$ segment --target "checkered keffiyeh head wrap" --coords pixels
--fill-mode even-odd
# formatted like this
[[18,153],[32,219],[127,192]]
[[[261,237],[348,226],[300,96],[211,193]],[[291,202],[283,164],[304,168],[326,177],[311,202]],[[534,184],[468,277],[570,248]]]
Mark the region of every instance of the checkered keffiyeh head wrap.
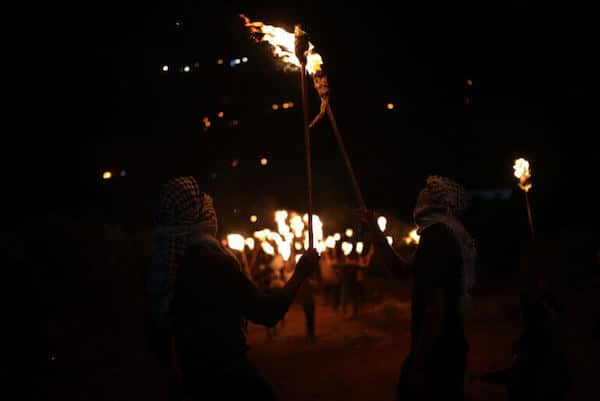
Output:
[[154,227],[154,247],[151,265],[146,275],[146,292],[157,299],[159,304],[154,307],[154,320],[158,322],[164,322],[169,310],[179,264],[190,242],[191,233],[198,230],[215,235],[217,224],[217,219],[212,200],[210,196],[201,192],[195,179],[190,176],[171,179],[165,183],[156,202],[153,219]]
[[426,180],[425,186],[418,195],[414,213],[415,218],[426,211],[433,209],[449,209],[454,215],[459,215],[465,211],[467,206],[467,198],[465,189],[462,185],[448,178],[440,176],[429,176]]
[[415,222],[419,228],[417,232],[420,236],[427,228],[434,224],[439,223],[446,225],[455,237],[460,247],[463,267],[461,274],[465,304],[470,301],[469,290],[475,285],[475,269],[477,254],[475,242],[468,231],[457,217],[467,209],[467,199],[466,192],[463,186],[449,178],[438,176],[428,176],[425,186],[418,195],[413,215]]

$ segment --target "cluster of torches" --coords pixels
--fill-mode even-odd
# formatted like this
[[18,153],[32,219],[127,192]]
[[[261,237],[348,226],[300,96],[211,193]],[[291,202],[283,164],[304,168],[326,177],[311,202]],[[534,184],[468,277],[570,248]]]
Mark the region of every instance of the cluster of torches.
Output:
[[[295,212],[289,212],[285,210],[279,210],[274,212],[274,220],[278,229],[274,230],[266,228],[255,231],[252,236],[247,237],[238,233],[229,233],[223,241],[224,244],[233,250],[243,253],[246,249],[253,251],[257,248],[261,249],[265,254],[273,256],[280,255],[286,263],[294,253],[296,262],[309,247],[307,223],[308,219],[308,214],[301,215]],[[353,241],[354,231],[351,227],[344,230],[343,235],[339,232],[325,236],[323,223],[319,215],[313,215],[313,236],[316,250],[320,254],[327,249],[335,249],[339,246],[344,256],[348,256],[354,251],[359,255],[363,253],[365,245],[362,241]],[[418,244],[419,238],[415,228],[402,239],[406,245]],[[385,232],[387,228],[387,217],[379,216],[377,221],[380,231]],[[395,241],[391,235],[386,235],[388,244],[392,245]]]

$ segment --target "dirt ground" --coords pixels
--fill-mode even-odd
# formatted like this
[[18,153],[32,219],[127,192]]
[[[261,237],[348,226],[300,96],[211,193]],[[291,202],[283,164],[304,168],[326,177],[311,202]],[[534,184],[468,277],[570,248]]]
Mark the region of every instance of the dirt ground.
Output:
[[[407,284],[398,290],[398,296],[365,306],[356,320],[347,319],[318,299],[316,326],[317,341],[314,345],[305,341],[303,312],[299,305],[294,305],[286,316],[284,324],[272,341],[267,343],[266,328],[250,324],[248,338],[250,346],[249,356],[263,372],[282,401],[371,401],[392,400],[401,362],[407,353],[409,340],[408,331],[410,315],[409,288]],[[87,298],[82,289],[80,306],[72,310],[73,318],[50,326],[52,348],[49,357],[49,400],[166,400],[166,383],[153,357],[144,347],[140,302],[106,308],[87,309],[85,314],[76,315]],[[510,365],[511,342],[520,330],[516,305],[518,295],[508,282],[477,290],[473,309],[467,314],[467,334],[471,349],[468,356],[468,374]],[[575,380],[575,387],[567,399],[571,401],[597,400],[597,363],[600,359],[600,342],[592,340],[593,319],[600,314],[598,299],[600,280],[583,280],[558,294],[564,309],[562,315],[562,337]],[[494,384],[466,380],[467,400],[503,401],[506,396],[503,388]],[[114,288],[115,293],[126,292],[130,283],[122,283],[122,289]],[[95,296],[88,294],[90,306]]]

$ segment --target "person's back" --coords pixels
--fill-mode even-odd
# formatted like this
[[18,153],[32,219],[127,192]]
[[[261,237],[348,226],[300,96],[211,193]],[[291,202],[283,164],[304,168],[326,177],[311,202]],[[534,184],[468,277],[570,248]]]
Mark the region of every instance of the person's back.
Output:
[[246,350],[245,325],[241,295],[238,290],[242,279],[239,269],[234,260],[208,246],[194,245],[189,247],[183,261],[176,288],[174,301],[175,331],[178,342],[178,347],[183,348],[181,363],[201,365],[195,368],[218,369],[243,355]]

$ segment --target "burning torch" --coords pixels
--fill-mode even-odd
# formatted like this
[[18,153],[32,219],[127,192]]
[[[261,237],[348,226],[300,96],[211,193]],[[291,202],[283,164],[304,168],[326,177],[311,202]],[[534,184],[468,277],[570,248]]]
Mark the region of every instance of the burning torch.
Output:
[[[250,21],[246,16],[241,15],[245,25],[257,41],[267,42],[272,47],[273,55],[287,63],[300,67],[302,88],[302,96],[304,116],[304,128],[306,148],[308,185],[309,191],[308,207],[312,209],[312,183],[310,153],[310,130],[326,113],[329,117],[336,140],[345,162],[359,207],[365,211],[366,206],[336,121],[329,102],[329,85],[327,76],[323,69],[323,61],[320,55],[314,50],[314,46],[308,39],[308,35],[299,26],[295,26],[295,33],[293,34],[281,28],[259,22]],[[314,87],[321,100],[320,111],[310,124],[308,124],[308,105],[306,85],[306,71],[312,76]],[[309,226],[309,233],[313,232]],[[309,211],[309,217],[313,214]]]
[[531,179],[531,172],[529,166],[529,162],[523,158],[516,159],[513,167],[515,176],[519,181],[519,187],[524,191],[529,224],[531,233],[532,239],[535,237],[530,204],[528,196],[528,193],[532,186]]

